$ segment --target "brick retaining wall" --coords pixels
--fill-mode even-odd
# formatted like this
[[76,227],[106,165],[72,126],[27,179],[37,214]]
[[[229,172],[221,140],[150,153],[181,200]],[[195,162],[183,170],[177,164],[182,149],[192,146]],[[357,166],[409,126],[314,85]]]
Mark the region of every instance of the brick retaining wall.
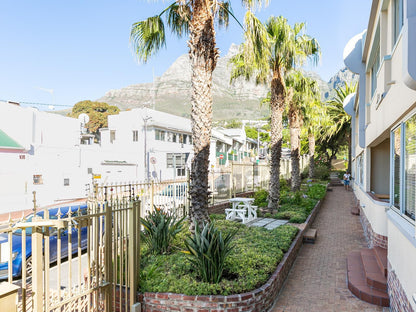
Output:
[[307,220],[307,224],[305,229],[299,231],[292,244],[275,271],[265,285],[252,291],[246,293],[227,296],[209,295],[211,296],[190,296],[181,294],[167,293],[153,293],[147,292],[143,294],[138,294],[138,299],[142,304],[142,312],[149,312],[173,311],[196,312],[227,312],[256,311],[261,312],[269,310],[272,306],[287,277],[301,247],[303,242],[303,235],[315,218],[321,206],[323,199],[316,205]]
[[390,299],[390,310],[393,312],[414,312],[402,287],[400,282],[391,266],[390,262],[388,262],[388,281],[387,279],[388,287],[388,292]]
[[387,249],[388,247],[388,237],[386,236],[381,235],[373,231],[372,227],[365,214],[361,206],[360,207],[360,219],[364,232],[364,234],[370,248],[377,246]]

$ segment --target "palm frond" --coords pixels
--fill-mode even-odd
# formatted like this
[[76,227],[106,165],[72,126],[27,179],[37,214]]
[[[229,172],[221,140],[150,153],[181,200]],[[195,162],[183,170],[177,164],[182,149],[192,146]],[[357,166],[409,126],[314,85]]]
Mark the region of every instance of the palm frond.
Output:
[[175,3],[168,7],[167,14],[168,14],[167,21],[168,24],[173,33],[175,33],[178,37],[182,37],[183,35],[187,35],[189,32],[189,24],[191,16],[189,5],[185,4],[177,4]]
[[270,68],[269,64],[270,56],[269,40],[266,29],[259,19],[250,11],[247,11],[245,18],[245,24],[246,28],[245,35],[245,42],[243,45],[244,60],[246,65],[253,66],[256,68],[255,74],[257,83],[263,83],[267,82],[270,76]]
[[130,40],[134,53],[137,57],[138,61],[146,63],[151,56],[157,53],[160,48],[166,46],[166,41],[164,25],[163,21],[159,15],[150,17],[145,20],[138,22],[133,24],[130,35]]
[[217,13],[218,19],[217,18],[219,27],[222,27],[227,28],[229,24],[229,19],[230,15],[241,25],[237,19],[235,17],[232,12],[231,4],[229,0],[225,0],[227,1],[222,1],[218,3],[218,9]]
[[269,0],[242,0],[242,5],[246,7],[247,9],[251,11],[255,11],[263,6],[267,7],[269,3]]

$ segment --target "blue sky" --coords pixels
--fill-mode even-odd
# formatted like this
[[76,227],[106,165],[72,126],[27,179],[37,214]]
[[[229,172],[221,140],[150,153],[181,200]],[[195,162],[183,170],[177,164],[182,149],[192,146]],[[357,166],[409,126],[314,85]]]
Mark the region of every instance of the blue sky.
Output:
[[[88,99],[95,100],[111,89],[118,89],[133,84],[152,81],[153,75],[160,76],[178,56],[187,52],[186,39],[169,38],[166,49],[161,51],[147,64],[137,64],[130,47],[129,40],[130,26],[135,22],[158,13],[171,2],[167,1],[121,0],[75,0],[67,1],[45,0],[0,0],[0,100],[8,100],[38,103],[55,103],[58,109],[61,104],[71,106],[79,101]],[[321,45],[322,55],[320,63],[314,70],[326,81],[343,66],[342,57],[343,48],[351,37],[367,28],[371,0],[270,0],[270,5],[256,14],[264,21],[271,15],[287,17],[290,23],[307,22],[307,33],[316,38]],[[242,29],[232,20],[228,30],[218,30],[217,35],[217,43],[222,54],[226,53],[231,43],[240,43],[242,39]],[[233,0],[232,4],[235,15],[242,21],[244,13],[241,2]],[[49,106],[39,106],[47,110]]]

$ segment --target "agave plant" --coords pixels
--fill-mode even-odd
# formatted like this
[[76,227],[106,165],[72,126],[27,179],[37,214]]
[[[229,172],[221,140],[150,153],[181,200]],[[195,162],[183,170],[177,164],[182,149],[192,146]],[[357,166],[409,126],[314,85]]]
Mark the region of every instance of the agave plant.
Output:
[[162,211],[162,209],[156,209],[145,217],[146,218],[141,218],[141,222],[144,228],[143,234],[142,236],[145,243],[149,248],[150,252],[156,254],[165,254],[170,252],[172,248],[172,242],[176,235],[183,229],[184,223],[184,218],[179,219],[171,213]]
[[209,283],[220,283],[223,274],[225,260],[234,247],[231,243],[234,236],[235,236],[236,232],[228,233],[227,235],[223,236],[221,231],[215,226],[215,221],[210,224],[205,224],[201,229],[196,222],[195,233],[184,242],[190,255],[190,260],[199,274],[202,280]]

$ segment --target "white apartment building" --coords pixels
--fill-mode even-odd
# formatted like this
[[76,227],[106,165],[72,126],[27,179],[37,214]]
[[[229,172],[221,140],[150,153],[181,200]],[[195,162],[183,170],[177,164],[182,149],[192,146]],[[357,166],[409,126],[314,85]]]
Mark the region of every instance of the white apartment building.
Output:
[[346,99],[344,106],[346,112],[352,116],[352,172],[354,193],[360,201],[361,220],[370,246],[387,248],[388,271],[387,276],[387,287],[391,311],[416,311],[416,237],[415,218],[416,196],[416,0],[373,0],[367,31],[353,37],[344,50],[344,62],[351,71],[360,75],[357,94]]
[[191,162],[193,152],[191,126],[190,120],[166,113],[146,108],[138,108],[128,111],[124,111],[116,115],[108,116],[108,128],[101,130],[101,150],[109,157],[102,160],[101,164],[103,179],[110,174],[113,182],[116,172],[122,181],[131,180],[142,181],[149,180],[161,181],[185,178]]
[[0,149],[0,213],[29,209],[33,208],[33,192],[36,192],[37,205],[40,206],[53,203],[58,198],[64,200],[85,197],[85,186],[89,181],[87,173],[81,166],[79,138],[80,130],[80,124],[77,119],[65,117],[55,114],[39,111],[33,108],[24,108],[16,104],[0,102],[0,129],[3,139],[3,145]]

